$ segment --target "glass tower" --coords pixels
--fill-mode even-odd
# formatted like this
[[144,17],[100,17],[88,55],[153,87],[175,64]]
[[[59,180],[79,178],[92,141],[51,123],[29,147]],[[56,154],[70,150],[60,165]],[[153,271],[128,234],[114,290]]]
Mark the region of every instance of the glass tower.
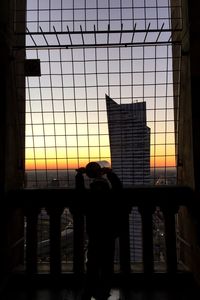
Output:
[[[146,102],[138,102],[127,104],[118,104],[106,94],[106,100],[108,124],[111,158],[111,165],[114,172],[118,175],[122,182],[124,187],[132,187],[135,185],[139,185],[150,184],[150,129],[146,124]],[[130,226],[131,261],[135,261],[137,262],[142,260],[141,219],[137,209],[133,208],[131,213],[129,222]]]

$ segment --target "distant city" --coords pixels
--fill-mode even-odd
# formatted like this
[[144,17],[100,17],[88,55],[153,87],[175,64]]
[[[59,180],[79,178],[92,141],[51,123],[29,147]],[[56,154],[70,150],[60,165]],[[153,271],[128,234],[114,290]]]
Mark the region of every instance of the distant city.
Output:
[[[50,188],[54,187],[61,188],[75,188],[75,177],[76,171],[71,169],[65,170],[26,170],[26,188]],[[150,176],[149,185],[176,185],[177,179],[176,168],[172,167],[168,167],[164,168],[151,168],[150,172]],[[131,186],[134,187],[134,185]]]

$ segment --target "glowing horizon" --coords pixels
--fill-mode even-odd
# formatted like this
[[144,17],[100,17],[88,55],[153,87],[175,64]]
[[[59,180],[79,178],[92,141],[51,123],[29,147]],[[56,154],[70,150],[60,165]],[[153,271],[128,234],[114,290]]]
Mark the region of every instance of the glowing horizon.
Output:
[[[53,170],[60,169],[58,170],[70,169],[74,169],[85,166],[89,161],[101,161],[105,160],[111,163],[110,152],[106,152],[108,154],[100,157],[98,154],[98,148],[94,154],[89,157],[85,157],[81,158],[81,157],[78,158],[74,156],[69,158],[61,156],[53,157],[49,158],[45,158],[41,156],[38,158],[31,157],[29,153],[29,155],[25,162],[25,170]],[[150,150],[155,153],[150,158],[150,168],[165,168],[176,167],[176,158],[173,146],[169,146],[168,153],[166,150],[167,146],[165,146],[165,153],[162,152],[162,146],[156,148],[156,155],[155,150]],[[152,145],[151,148],[152,149]]]
[[[61,165],[60,161],[58,164],[58,160],[52,160],[47,162],[46,160],[42,160],[36,161],[38,160],[32,161],[26,161],[26,165],[25,169],[26,171],[39,170],[71,170],[75,169],[79,167],[83,167],[90,161],[97,161],[95,160],[85,160],[85,161],[68,163],[64,162]],[[162,158],[156,157],[158,158],[151,158],[150,161],[150,168],[176,168],[176,166],[175,157],[170,157]],[[111,162],[107,159],[101,159],[106,161]],[[166,162],[167,160],[168,164],[167,166]]]
[[[77,124],[76,126],[81,126],[80,128],[84,134],[79,136],[74,134],[78,131],[76,130],[72,133],[75,135],[64,136],[64,130],[60,130],[60,135],[42,136],[39,128],[40,137],[31,137],[31,140],[26,139],[26,151],[25,155],[26,159],[25,165],[27,170],[42,170],[47,169],[52,170],[61,169],[75,169],[86,165],[90,161],[95,161],[106,160],[111,162],[109,139],[107,123],[102,125],[101,134],[98,134],[99,128],[95,129],[96,124],[92,124],[92,133],[96,133],[96,134],[88,135],[88,130],[84,131],[83,125]],[[150,168],[161,168],[176,167],[175,144],[175,140],[173,131],[175,126],[171,123],[170,133],[160,132],[157,127],[158,133],[151,133],[150,153]],[[150,132],[154,131],[150,127]],[[68,146],[63,146],[67,143]],[[76,125],[72,124],[74,128]],[[160,130],[163,129],[161,125]],[[91,124],[87,124],[88,127]],[[37,126],[35,130],[37,130]]]

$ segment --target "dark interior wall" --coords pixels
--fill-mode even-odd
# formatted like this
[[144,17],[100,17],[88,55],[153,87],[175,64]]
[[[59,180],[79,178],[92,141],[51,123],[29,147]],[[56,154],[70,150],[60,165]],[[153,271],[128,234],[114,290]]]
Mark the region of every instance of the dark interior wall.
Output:
[[[196,203],[192,210],[181,209],[179,212],[179,228],[181,237],[187,242],[181,244],[181,258],[185,264],[190,268],[198,282],[200,284],[200,225],[200,199],[199,195],[200,187],[200,107],[199,103],[200,101],[199,89],[200,81],[199,55],[200,57],[200,1],[182,0],[182,18],[183,30],[173,35],[174,41],[181,40],[181,61],[180,84],[180,91],[179,93],[178,87],[174,87],[174,95],[181,93],[179,99],[175,97],[175,106],[179,107],[177,118],[179,119],[177,130],[178,130],[177,141],[178,146],[177,153],[178,183],[192,187],[195,193],[195,199],[189,199]],[[173,51],[174,56],[178,55],[178,48],[174,46]],[[173,6],[178,4],[181,0],[171,0]],[[177,61],[174,60],[174,69],[176,69]],[[179,76],[175,71],[173,76]]]
[[[16,65],[17,67],[17,72],[21,73],[20,80],[20,85],[25,87],[25,79],[23,75],[23,64],[16,64],[19,60],[24,62],[25,56],[25,50],[14,52],[12,47],[16,44],[13,29],[13,6],[16,1],[8,0],[1,0],[0,3],[0,86],[0,172],[0,199],[2,208],[0,211],[0,234],[1,238],[0,253],[0,277],[2,282],[8,274],[15,266],[23,261],[22,253],[23,239],[23,218],[20,210],[14,211],[10,208],[5,209],[4,205],[6,192],[12,189],[18,189],[23,187],[24,161],[24,125],[20,127],[20,123],[25,124],[23,120],[19,121],[19,118],[24,118],[25,116],[19,115],[19,104],[21,110],[25,109],[25,89],[22,88],[19,94],[16,88]],[[18,1],[18,9],[24,9],[24,21],[25,19],[25,0]]]
[[200,100],[200,62],[199,64],[200,58],[200,1],[188,1],[189,26],[190,42],[190,57],[191,79],[191,88],[192,106],[193,140],[193,151],[194,163],[195,185],[195,190],[200,192],[200,104],[199,106]]
[[[19,64],[19,61],[23,62],[25,58],[25,49],[14,51],[13,48],[19,40],[22,46],[25,41],[25,37],[21,36],[16,39],[13,33],[13,22],[14,14],[12,14],[13,10],[12,6],[14,1],[10,1],[2,0],[0,3],[0,59],[0,112],[0,136],[1,140],[0,147],[0,187],[2,192],[11,189],[18,188],[23,185],[24,153],[24,125],[18,125],[21,124],[25,124],[25,114],[19,114],[19,111],[25,111],[25,87],[25,81],[23,63]],[[25,23],[25,0],[19,2],[18,9],[24,9],[24,21]],[[23,87],[19,90],[15,89],[17,85]],[[20,25],[20,27],[24,26],[23,21]],[[16,74],[20,74],[21,75],[16,78]],[[21,22],[22,18],[22,14],[20,14]]]
[[191,83],[192,115],[192,122],[193,144],[194,178],[195,192],[195,196],[196,206],[193,212],[193,219],[195,226],[195,230],[196,234],[192,245],[192,249],[194,249],[193,268],[196,277],[200,284],[200,104],[200,66],[199,62],[200,60],[200,1],[188,1],[189,30],[190,44],[190,65]]
[[0,63],[0,117],[0,137],[1,141],[0,146],[0,186],[1,192],[3,192],[5,184],[5,154],[6,148],[5,150],[6,138],[5,128],[6,120],[5,112],[6,106],[6,102],[5,100],[7,95],[6,82],[7,73],[8,57],[8,48],[6,42],[6,27],[8,23],[8,3],[5,2],[7,1],[1,1],[0,4],[0,58],[1,56]]
[[[174,32],[173,37],[174,42],[180,41],[182,43],[179,45],[173,44],[173,54],[174,58],[173,63],[173,71],[174,82],[180,82],[180,86],[174,84],[174,94],[175,120],[179,120],[175,124],[177,133],[176,137],[177,151],[177,163],[178,179],[178,183],[188,185],[194,189],[195,183],[194,179],[193,158],[193,145],[192,122],[192,117],[191,86],[190,82],[191,78],[190,67],[189,35],[189,24],[188,13],[187,0],[182,0],[182,8],[180,11],[172,10],[172,27],[176,29],[178,20],[180,17],[180,24],[179,25],[183,30]],[[180,0],[171,0],[172,7],[180,6]],[[177,57],[181,57],[181,59],[177,59]]]
[[[182,18],[183,28],[182,32],[174,34],[174,40],[178,39],[182,41],[181,46],[181,56],[182,54],[181,63],[180,86],[180,96],[179,106],[179,114],[178,142],[179,146],[178,157],[179,179],[181,183],[189,185],[197,191],[200,192],[200,116],[200,95],[199,91],[200,77],[199,59],[200,53],[200,2],[196,1],[182,0]],[[172,5],[177,5],[181,0],[171,0]],[[175,46],[173,52],[175,56],[179,53]],[[177,68],[175,64],[173,68]],[[178,94],[177,90],[174,94]],[[176,73],[174,76],[178,76]]]

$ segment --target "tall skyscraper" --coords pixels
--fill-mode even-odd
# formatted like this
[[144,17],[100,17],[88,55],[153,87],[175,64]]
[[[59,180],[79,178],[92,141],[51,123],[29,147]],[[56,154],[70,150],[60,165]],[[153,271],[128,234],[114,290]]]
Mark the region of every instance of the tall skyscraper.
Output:
[[[114,172],[118,175],[122,182],[124,187],[132,187],[135,185],[141,185],[150,184],[150,129],[146,124],[146,102],[139,102],[128,104],[118,104],[106,94],[106,102],[109,134],[111,157],[111,165]],[[136,208],[132,210],[130,217],[130,241],[132,246],[131,257],[132,261],[142,261],[141,221],[140,216]]]
[[107,95],[106,96],[106,100],[108,124],[111,156],[112,169],[118,174],[124,185],[130,187],[134,185],[146,184],[150,184],[150,128],[146,124],[146,102],[139,102],[128,104],[118,104]]

